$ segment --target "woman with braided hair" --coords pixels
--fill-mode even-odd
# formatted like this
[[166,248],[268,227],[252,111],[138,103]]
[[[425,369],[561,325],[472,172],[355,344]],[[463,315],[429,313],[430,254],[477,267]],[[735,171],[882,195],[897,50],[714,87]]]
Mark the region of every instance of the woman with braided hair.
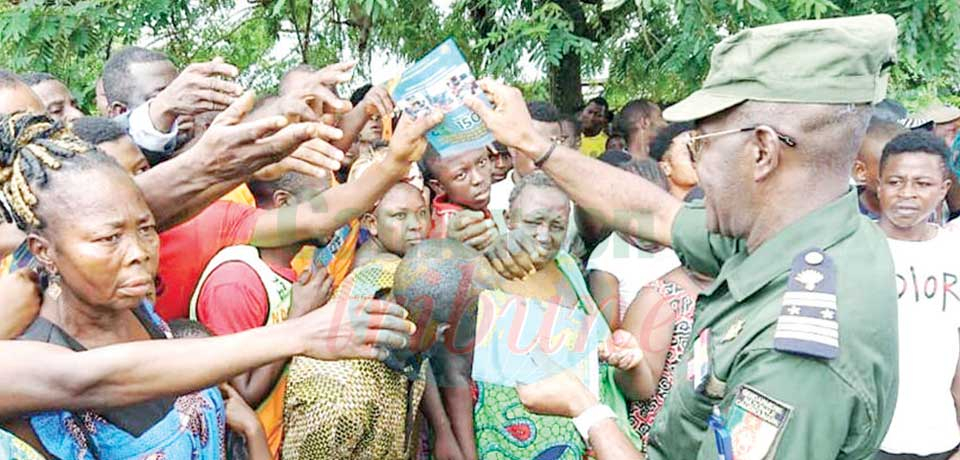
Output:
[[[136,184],[115,161],[80,140],[59,123],[44,115],[20,113],[0,118],[0,207],[3,217],[25,231],[30,252],[36,257],[46,282],[38,319],[21,335],[21,339],[48,343],[79,351],[125,342],[169,338],[169,330],[146,299],[153,293],[159,243],[154,218]],[[213,388],[177,397],[161,398],[125,407],[94,411],[57,410],[30,414],[5,424],[13,433],[54,457],[87,460],[105,458],[169,458],[220,459],[224,454],[224,405],[219,391]]]

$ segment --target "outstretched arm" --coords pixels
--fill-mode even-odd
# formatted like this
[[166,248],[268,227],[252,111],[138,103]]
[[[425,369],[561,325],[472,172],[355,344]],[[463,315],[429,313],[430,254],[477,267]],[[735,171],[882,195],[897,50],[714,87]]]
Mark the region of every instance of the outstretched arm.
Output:
[[252,244],[261,247],[278,247],[322,235],[327,235],[366,212],[397,182],[406,176],[413,162],[419,159],[426,147],[425,134],[443,119],[440,113],[436,113],[416,120],[402,118],[390,143],[390,152],[384,160],[373,165],[356,181],[334,187],[306,203],[267,211],[259,217],[255,229]]
[[[552,156],[540,166],[577,204],[609,227],[643,239],[670,246],[673,221],[682,203],[655,185],[630,173],[585,156],[574,150],[561,145],[554,145],[536,132],[522,95],[518,89],[490,80],[482,80],[479,84],[493,102],[496,108],[489,108],[477,98],[468,98],[465,103],[478,114],[498,141],[517,150],[534,161],[542,159],[552,147]],[[603,177],[604,181],[596,181],[597,177]]]
[[188,219],[211,203],[251,177],[253,173],[266,166],[282,160],[306,141],[338,138],[339,130],[320,123],[302,123],[290,124],[285,116],[277,116],[241,123],[245,114],[251,110],[254,102],[253,92],[247,92],[217,117],[197,145],[186,152],[135,177],[156,219],[161,230],[170,228]]
[[0,382],[0,418],[20,413],[41,410],[123,406],[163,396],[182,394],[222,382],[248,369],[301,354],[316,359],[386,359],[386,348],[404,348],[415,326],[405,319],[406,311],[398,305],[376,300],[348,300],[330,304],[307,315],[281,324],[256,329],[237,334],[209,338],[134,342],[108,346],[77,353],[64,348],[43,343],[23,341],[0,341],[0,375],[18,376]]
[[[582,414],[588,409],[600,403],[597,399],[569,370],[532,384],[517,386],[517,392],[522,404],[532,413],[573,418]],[[614,419],[605,419],[594,424],[589,430],[589,443],[598,460],[642,460],[646,457],[640,452],[620,429]]]

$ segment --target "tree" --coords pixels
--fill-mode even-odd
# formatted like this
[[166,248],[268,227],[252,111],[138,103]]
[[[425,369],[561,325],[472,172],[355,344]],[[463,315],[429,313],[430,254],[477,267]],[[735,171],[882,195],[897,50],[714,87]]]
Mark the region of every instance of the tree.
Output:
[[709,58],[713,45],[726,36],[745,28],[793,20],[846,16],[879,12],[894,15],[900,30],[900,64],[894,69],[892,92],[915,106],[935,97],[947,97],[960,91],[960,4],[955,0],[736,0],[607,0],[601,5],[599,0],[488,0],[479,2],[462,1],[458,3],[470,19],[481,17],[463,27],[473,27],[490,58],[484,68],[498,74],[525,52],[548,70],[552,100],[563,110],[569,111],[580,102],[579,86],[585,76],[594,76],[607,63],[610,75],[603,89],[615,107],[635,97],[647,97],[659,102],[676,101],[698,88],[709,67]]
[[[520,84],[530,97],[549,97],[566,113],[582,105],[582,86],[598,82],[614,107],[640,96],[659,102],[674,102],[698,88],[708,69],[710,50],[722,38],[745,28],[784,21],[882,12],[895,16],[900,30],[900,64],[893,70],[892,94],[914,108],[935,98],[950,99],[960,92],[960,4],[955,0],[457,0],[445,12],[430,0],[30,0],[0,5],[0,40],[9,45],[0,50],[0,65],[16,71],[47,70],[64,80],[90,108],[94,84],[109,53],[118,46],[141,42],[164,51],[179,65],[219,55],[242,69],[242,83],[269,91],[282,71],[300,62],[319,66],[346,58],[360,59],[360,75],[368,74],[385,50],[404,61],[414,61],[448,36],[455,37],[477,74],[495,75]],[[546,79],[521,82],[522,61],[546,73]],[[275,44],[292,35],[296,44],[291,53],[275,56]]]

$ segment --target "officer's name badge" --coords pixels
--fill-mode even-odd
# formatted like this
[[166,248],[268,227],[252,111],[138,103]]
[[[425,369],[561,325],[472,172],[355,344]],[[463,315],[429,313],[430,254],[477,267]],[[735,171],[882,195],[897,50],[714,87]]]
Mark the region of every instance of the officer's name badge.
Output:
[[789,406],[766,396],[749,385],[742,385],[739,390],[727,418],[727,427],[730,434],[733,451],[733,458],[737,460],[763,460],[774,457],[775,449],[792,410]]

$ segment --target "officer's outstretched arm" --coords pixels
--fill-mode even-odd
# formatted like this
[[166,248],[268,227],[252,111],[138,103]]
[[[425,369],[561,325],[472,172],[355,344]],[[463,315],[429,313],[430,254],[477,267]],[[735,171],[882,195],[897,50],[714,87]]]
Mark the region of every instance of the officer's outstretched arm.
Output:
[[645,456],[635,448],[624,433],[620,431],[619,427],[613,419],[605,419],[590,429],[590,444],[598,460],[645,460]]
[[[517,386],[517,392],[522,404],[532,413],[564,417],[572,419],[584,414],[588,409],[596,407],[599,403],[598,399],[568,370],[531,384]],[[621,430],[613,418],[597,420],[587,428],[590,445],[598,460],[645,460],[644,456]]]
[[544,138],[536,132],[522,95],[518,89],[490,80],[483,80],[478,83],[495,105],[495,109],[488,107],[478,99],[467,99],[466,104],[477,113],[497,140],[535,161],[577,204],[610,228],[647,240],[670,246],[673,220],[682,203],[657,186],[635,175],[606,164]]
[[[883,398],[867,391],[863,384],[852,382],[861,378],[869,380],[869,376],[841,376],[823,360],[798,356],[768,348],[743,351],[726,384],[724,398],[716,401],[731,438],[732,451],[745,458],[774,458],[778,460],[797,460],[835,458],[858,459],[872,459],[890,422],[877,414],[890,413],[875,407]],[[718,459],[717,444],[713,430],[707,430],[700,441],[699,460]]]

